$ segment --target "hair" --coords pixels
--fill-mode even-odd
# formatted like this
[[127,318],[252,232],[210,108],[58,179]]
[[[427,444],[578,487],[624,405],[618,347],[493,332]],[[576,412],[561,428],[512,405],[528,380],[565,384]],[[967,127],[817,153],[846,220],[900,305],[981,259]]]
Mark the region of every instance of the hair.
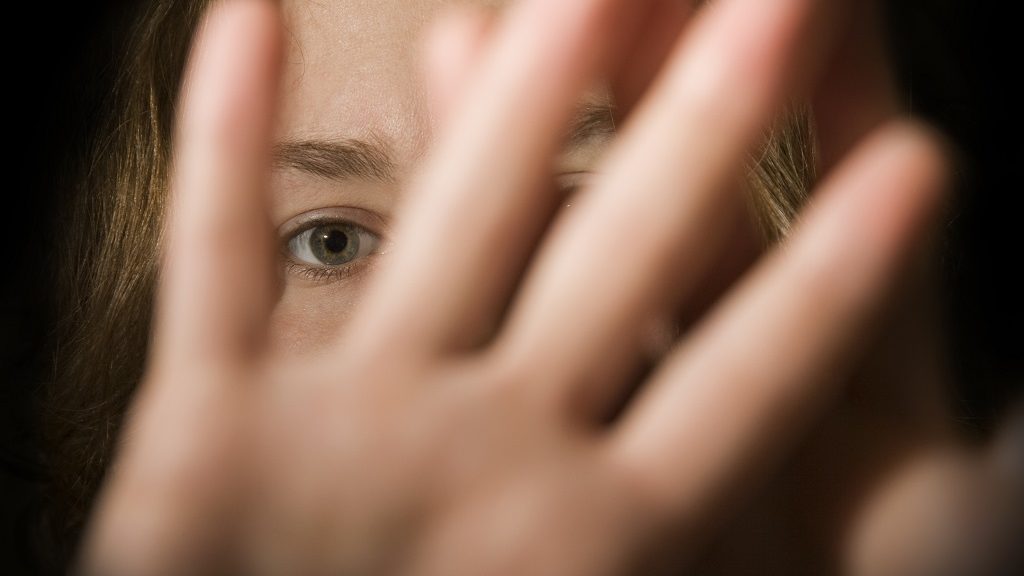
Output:
[[60,247],[57,283],[58,330],[53,379],[44,405],[43,436],[52,486],[47,520],[62,557],[70,556],[112,455],[123,416],[144,370],[166,196],[176,99],[191,40],[208,0],[159,0],[147,3],[128,31],[116,78],[103,106],[105,115],[83,165],[74,167],[78,174],[70,197],[64,245]]
[[[209,0],[157,0],[147,3],[128,31],[117,74],[104,106],[104,118],[83,165],[77,168],[61,254],[57,287],[61,323],[58,332],[53,379],[47,395],[43,424],[52,494],[47,520],[61,556],[70,557],[112,456],[123,418],[145,366],[168,183],[176,99],[192,38]],[[776,124],[751,162],[748,179],[754,214],[767,242],[783,238],[814,180],[814,149],[811,123],[805,110],[793,109]]]

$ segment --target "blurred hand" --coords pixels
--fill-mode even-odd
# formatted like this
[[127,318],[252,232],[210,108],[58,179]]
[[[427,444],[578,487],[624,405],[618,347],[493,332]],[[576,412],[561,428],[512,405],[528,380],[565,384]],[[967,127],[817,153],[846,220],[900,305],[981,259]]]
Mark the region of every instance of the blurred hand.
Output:
[[[275,243],[264,205],[282,41],[278,13],[270,1],[228,0],[215,7],[193,53],[179,119],[169,231],[149,367],[86,542],[83,566],[96,574],[607,574],[630,573],[665,551],[683,562],[697,557],[736,503],[761,485],[853,371],[907,263],[918,253],[940,202],[947,171],[945,149],[927,128],[895,117],[883,81],[848,43],[850,2],[720,0],[693,19],[676,2],[522,0],[500,24],[469,17],[449,22],[452,44],[437,52],[435,99],[445,129],[411,187],[392,252],[374,277],[364,305],[328,356],[293,366],[269,360],[261,340],[275,297]],[[646,335],[663,327],[698,292],[741,221],[743,200],[737,185],[750,150],[788,99],[817,93],[826,174],[790,240],[755,264],[670,348],[624,408],[632,373],[647,358]],[[550,164],[579,95],[601,74],[613,75],[627,120],[594,185],[565,211],[548,186]],[[875,98],[842,101],[835,86],[855,72]]]

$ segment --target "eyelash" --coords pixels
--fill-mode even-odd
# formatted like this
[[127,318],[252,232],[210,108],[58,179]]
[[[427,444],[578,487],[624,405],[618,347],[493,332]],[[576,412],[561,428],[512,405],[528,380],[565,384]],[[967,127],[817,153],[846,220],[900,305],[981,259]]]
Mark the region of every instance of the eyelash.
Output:
[[364,265],[363,261],[367,258],[360,258],[352,263],[336,267],[318,267],[294,262],[288,255],[286,255],[285,266],[285,271],[315,283],[329,283],[353,276],[359,272]]

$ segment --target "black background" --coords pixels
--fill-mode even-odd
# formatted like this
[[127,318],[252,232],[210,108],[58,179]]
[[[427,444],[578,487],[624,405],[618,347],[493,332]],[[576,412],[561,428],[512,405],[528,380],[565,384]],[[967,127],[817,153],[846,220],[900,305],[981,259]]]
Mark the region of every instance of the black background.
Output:
[[[19,14],[10,14],[3,39],[7,76],[4,93],[6,187],[0,201],[3,258],[0,262],[0,573],[32,573],[24,542],[46,478],[35,434],[36,399],[48,377],[54,314],[52,302],[53,241],[62,235],[60,208],[66,202],[61,170],[67,158],[87,148],[108,81],[116,71],[109,56],[117,51],[128,14],[138,3],[121,0],[99,2],[21,3]],[[931,120],[952,137],[964,153],[958,206],[946,230],[950,308],[956,346],[953,361],[962,382],[955,397],[966,428],[984,433],[992,417],[1021,389],[1024,373],[1020,348],[1024,285],[1016,274],[1022,263],[1021,165],[1024,161],[1019,124],[1022,102],[1020,87],[1011,88],[1021,74],[1021,31],[1012,15],[1014,3],[974,2],[967,0],[894,0],[892,42],[904,89],[915,113]]]

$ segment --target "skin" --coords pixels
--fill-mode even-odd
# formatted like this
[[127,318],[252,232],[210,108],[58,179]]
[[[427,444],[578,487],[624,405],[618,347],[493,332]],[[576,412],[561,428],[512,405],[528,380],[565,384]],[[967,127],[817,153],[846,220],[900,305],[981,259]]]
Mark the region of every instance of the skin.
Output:
[[[192,58],[180,118],[168,240],[149,369],[83,551],[83,567],[98,574],[294,573],[439,574],[630,574],[671,541],[670,561],[692,562],[758,487],[817,508],[836,484],[798,471],[828,461],[812,441],[783,475],[772,475],[853,374],[913,375],[909,395],[934,372],[929,354],[909,356],[897,347],[869,357],[895,304],[901,334],[920,342],[928,327],[902,296],[919,288],[913,274],[945,187],[947,156],[941,140],[925,127],[897,117],[874,48],[849,41],[859,25],[870,31],[871,12],[839,2],[721,0],[692,19],[675,3],[520,1],[500,21],[475,10],[446,19],[431,44],[427,80],[419,82],[421,35],[442,2],[283,2],[228,0],[213,10]],[[757,260],[670,349],[617,419],[606,419],[648,351],[643,337],[700,293],[741,220],[736,178],[748,151],[788,97],[810,94],[816,105],[827,173],[789,243]],[[317,283],[281,262],[289,222],[309,212],[336,207],[376,213],[388,229],[387,249],[341,279]],[[396,180],[317,177],[280,162],[281,145],[313,139],[369,138],[389,148]],[[924,478],[950,478],[976,464],[933,467],[924,446],[946,455],[942,415],[926,410],[898,435],[849,409],[828,420],[832,435],[873,429],[884,441],[907,436],[918,460],[892,459],[868,468],[925,470]],[[622,103],[620,135],[565,149],[565,128],[581,101],[600,99],[597,81],[606,77]],[[869,575],[901,562],[873,538],[873,522],[891,526],[885,488],[855,501],[866,504],[852,570]],[[601,172],[568,210],[551,176],[581,171]],[[797,565],[843,554],[822,542],[805,540]],[[920,474],[905,473],[892,494],[918,483]],[[827,519],[853,524],[861,517],[846,510]],[[865,98],[849,98],[844,81],[856,85]],[[800,489],[768,483],[796,476]],[[743,545],[751,541],[735,530],[726,533]]]
[[[285,28],[283,86],[277,141],[283,143],[365,141],[383,149],[393,163],[394,181],[382,182],[366,177],[323,178],[300,169],[275,169],[271,180],[270,215],[277,230],[303,214],[332,207],[353,208],[374,214],[381,224],[364,216],[356,222],[373,226],[377,234],[385,237],[387,224],[395,220],[404,186],[418,160],[427,152],[439,114],[424,96],[423,49],[424,25],[451,2],[283,2],[282,10]],[[283,292],[271,316],[271,349],[285,357],[321,354],[355,311],[371,262],[353,262],[344,278],[334,281],[315,281],[295,271],[283,277]],[[556,161],[555,174],[567,176],[591,170],[608,138],[596,137],[580,146],[567,146]],[[473,4],[491,16],[498,8],[488,8],[486,3]],[[337,214],[341,218],[360,216],[351,211]],[[429,259],[434,262],[446,256],[440,252]]]

